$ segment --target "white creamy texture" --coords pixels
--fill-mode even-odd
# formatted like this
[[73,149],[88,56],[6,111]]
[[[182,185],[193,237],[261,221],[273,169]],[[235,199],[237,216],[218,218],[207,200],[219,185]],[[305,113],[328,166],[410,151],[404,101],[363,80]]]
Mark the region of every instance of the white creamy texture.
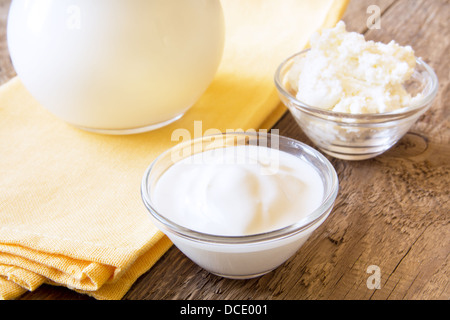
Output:
[[332,29],[325,30],[320,34],[315,34],[311,39],[311,50],[294,64],[289,77],[290,86],[297,92],[297,99],[309,105],[338,112],[357,114],[390,112],[408,106],[411,102],[411,95],[407,93],[403,86],[404,82],[410,78],[415,68],[415,59],[414,52],[410,46],[403,47],[392,41],[388,44],[365,41],[364,36],[354,32],[347,32],[345,23],[341,21]]
[[195,103],[211,83],[221,60],[224,44],[224,22],[220,0],[169,0],[161,1],[139,0],[128,1],[118,0],[95,1],[87,0],[30,1],[26,0],[14,0],[11,6],[8,22],[8,44],[14,66],[24,85],[39,102],[57,116],[77,126],[99,129],[133,129],[163,123],[181,115]]
[[[163,174],[157,183],[153,195],[157,210],[168,219],[178,224],[193,230],[211,234],[232,236],[262,233],[285,227],[301,220],[320,206],[323,196],[323,182],[317,171],[306,162],[285,152],[258,146],[239,146],[223,149],[217,149],[200,153],[176,163]],[[276,167],[277,171],[271,170]]]

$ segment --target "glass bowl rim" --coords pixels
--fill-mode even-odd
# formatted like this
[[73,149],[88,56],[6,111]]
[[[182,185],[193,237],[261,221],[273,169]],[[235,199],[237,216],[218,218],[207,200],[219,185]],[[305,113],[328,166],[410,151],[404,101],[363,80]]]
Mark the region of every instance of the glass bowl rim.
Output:
[[[335,203],[339,188],[339,179],[335,169],[328,159],[317,150],[297,140],[280,135],[267,133],[238,132],[207,135],[182,142],[160,154],[151,164],[147,169],[142,179],[141,188],[141,196],[144,203],[151,216],[177,236],[196,242],[216,244],[253,244],[268,241],[278,240],[292,236],[314,226],[323,219],[327,217]],[[262,233],[238,236],[216,235],[198,231],[192,230],[174,222],[167,218],[156,210],[150,195],[151,190],[148,185],[150,176],[158,162],[169,153],[178,148],[217,136],[227,136],[230,135],[255,136],[258,140],[260,136],[269,139],[273,136],[279,136],[280,146],[283,140],[288,145],[302,151],[302,154],[306,153],[318,159],[325,166],[328,177],[326,177],[330,185],[330,191],[325,190],[326,193],[320,206],[306,217],[295,223],[282,228]],[[290,153],[291,155],[298,156]]]
[[312,106],[299,100],[287,91],[283,83],[281,75],[286,66],[296,58],[307,53],[311,49],[305,49],[290,56],[281,63],[276,70],[274,78],[275,85],[279,93],[281,94],[290,101],[292,106],[301,111],[307,112],[311,114],[319,114],[323,116],[338,119],[342,122],[347,122],[344,120],[349,120],[353,122],[357,121],[361,123],[366,121],[369,122],[376,120],[384,120],[388,121],[392,119],[397,119],[400,117],[407,117],[413,115],[417,112],[430,105],[436,96],[438,91],[439,83],[438,77],[432,68],[420,58],[416,58],[416,64],[423,67],[429,76],[431,88],[428,93],[417,99],[417,101],[411,106],[388,112],[382,113],[376,113],[354,114],[323,109],[321,108]]

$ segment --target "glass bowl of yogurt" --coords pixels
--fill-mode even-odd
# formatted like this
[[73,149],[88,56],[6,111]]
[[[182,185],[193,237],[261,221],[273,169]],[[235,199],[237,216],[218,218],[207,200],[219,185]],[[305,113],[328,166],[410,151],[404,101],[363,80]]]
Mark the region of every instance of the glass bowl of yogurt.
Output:
[[248,279],[263,275],[275,269],[296,253],[309,237],[329,216],[338,193],[338,177],[332,165],[320,152],[298,141],[277,135],[262,133],[246,133],[242,132],[211,135],[183,142],[162,154],[149,166],[143,178],[141,188],[142,198],[152,221],[184,254],[199,266],[218,276],[235,279]]
[[393,41],[388,44],[365,41],[363,36],[354,32],[346,32],[344,23],[340,22],[334,29],[326,30],[312,37],[310,49],[295,54],[282,62],[275,74],[275,83],[281,100],[287,107],[303,131],[320,150],[334,157],[347,160],[363,160],[378,156],[396,144],[407,132],[414,123],[430,108],[438,90],[438,79],[432,68],[420,58],[416,58],[411,47],[402,47]]

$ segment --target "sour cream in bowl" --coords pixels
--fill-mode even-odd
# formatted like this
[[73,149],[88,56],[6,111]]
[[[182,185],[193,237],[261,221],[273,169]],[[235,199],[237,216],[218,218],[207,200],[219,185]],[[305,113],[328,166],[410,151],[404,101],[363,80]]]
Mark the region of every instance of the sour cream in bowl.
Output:
[[276,135],[240,133],[230,133],[204,137],[181,143],[158,157],[145,173],[142,183],[142,198],[153,222],[183,253],[200,266],[214,274],[228,278],[241,279],[253,278],[268,273],[282,264],[294,254],[326,219],[331,211],[338,192],[338,177],[333,167],[325,157],[311,147],[294,140]]

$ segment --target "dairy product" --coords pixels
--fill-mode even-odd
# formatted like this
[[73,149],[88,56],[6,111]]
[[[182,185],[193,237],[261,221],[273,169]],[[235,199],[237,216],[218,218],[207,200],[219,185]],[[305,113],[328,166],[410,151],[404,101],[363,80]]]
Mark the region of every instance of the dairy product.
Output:
[[274,149],[258,146],[238,146],[229,148],[221,148],[199,153],[178,162],[169,168],[159,179],[152,194],[157,210],[169,220],[189,229],[209,234],[228,236],[238,236],[262,233],[282,228],[302,220],[319,207],[323,200],[324,188],[321,176],[310,164],[288,153]]
[[193,140],[189,143],[182,143],[161,155],[148,169],[142,182],[142,196],[151,218],[157,227],[168,236],[175,246],[199,266],[217,275],[229,278],[246,279],[262,275],[278,267],[293,255],[307,240],[310,236],[327,218],[331,211],[338,192],[338,177],[333,167],[325,157],[307,146],[283,137],[272,135],[268,146],[268,137],[250,134],[226,134]]
[[297,99],[311,106],[334,111],[354,114],[377,113],[389,112],[406,107],[417,97],[412,98],[402,85],[412,76],[416,62],[413,49],[409,46],[402,47],[393,41],[387,44],[365,41],[364,36],[354,32],[347,32],[345,23],[341,21],[332,29],[325,30],[320,34],[315,34],[311,39],[311,49],[306,55],[299,58],[292,67],[288,80],[290,85],[295,92]]
[[98,131],[128,130],[143,131],[150,127],[154,128],[178,118],[196,102],[211,83],[221,60],[224,44],[224,19],[220,1],[176,0],[157,1],[153,0],[135,0],[131,1],[115,0],[76,0],[40,1],[14,0],[11,6],[8,21],[8,43],[14,67],[27,89],[43,106],[62,119],[77,126]]

